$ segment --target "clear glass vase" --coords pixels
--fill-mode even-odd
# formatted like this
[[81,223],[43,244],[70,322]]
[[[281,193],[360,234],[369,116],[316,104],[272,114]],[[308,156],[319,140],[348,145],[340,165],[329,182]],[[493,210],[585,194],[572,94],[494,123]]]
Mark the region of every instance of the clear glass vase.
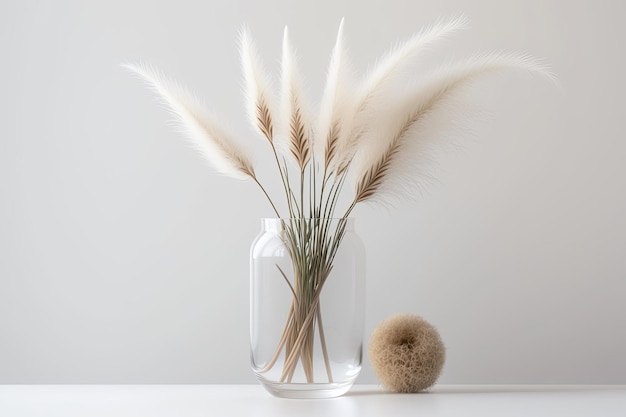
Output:
[[353,230],[353,219],[272,219],[262,219],[262,230],[251,247],[251,296],[250,319],[251,363],[256,377],[270,393],[279,397],[300,398],[326,398],[339,396],[347,392],[361,371],[364,322],[365,283],[365,257],[363,244]]

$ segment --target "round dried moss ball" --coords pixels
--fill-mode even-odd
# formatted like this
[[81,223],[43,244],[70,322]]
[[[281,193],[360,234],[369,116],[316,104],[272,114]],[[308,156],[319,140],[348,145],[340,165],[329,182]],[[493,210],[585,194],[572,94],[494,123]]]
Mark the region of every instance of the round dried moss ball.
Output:
[[445,362],[445,348],[437,331],[432,325],[418,316],[407,314],[398,314],[387,319],[378,325],[370,338],[368,352],[374,370],[383,387],[392,391],[406,393],[412,393],[422,391],[433,385],[439,376]]

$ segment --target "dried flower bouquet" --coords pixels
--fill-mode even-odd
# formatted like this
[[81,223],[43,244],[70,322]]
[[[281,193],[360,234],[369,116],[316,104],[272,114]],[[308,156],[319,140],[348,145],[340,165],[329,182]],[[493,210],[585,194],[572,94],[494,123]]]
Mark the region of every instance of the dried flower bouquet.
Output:
[[[313,372],[313,352],[316,328],[320,338],[326,372],[325,381],[332,382],[333,378],[326,347],[319,299],[345,232],[345,221],[359,203],[370,201],[386,202],[396,197],[406,198],[423,178],[419,167],[428,156],[432,144],[439,141],[434,116],[444,114],[458,104],[465,88],[481,76],[507,69],[519,69],[553,78],[547,68],[534,58],[524,54],[500,53],[477,55],[463,61],[446,64],[421,77],[408,88],[398,89],[398,83],[415,80],[411,73],[422,53],[438,41],[465,27],[468,21],[462,17],[439,22],[418,33],[385,55],[363,79],[357,81],[349,62],[343,35],[343,20],[340,26],[327,70],[327,78],[318,112],[314,115],[312,107],[305,97],[296,57],[285,28],[283,41],[280,95],[275,96],[247,28],[242,31],[240,49],[244,77],[248,118],[252,126],[268,144],[281,183],[288,212],[284,217],[255,172],[250,151],[221,126],[196,96],[149,65],[125,65],[154,89],[173,115],[178,126],[218,172],[238,179],[254,181],[267,198],[276,216],[283,219],[283,239],[292,261],[293,270],[280,272],[293,297],[281,338],[277,341],[276,352],[263,371],[272,369],[283,351],[281,382],[290,382],[299,362],[309,383],[316,382]],[[352,196],[344,208],[338,203],[347,183],[351,183]]]

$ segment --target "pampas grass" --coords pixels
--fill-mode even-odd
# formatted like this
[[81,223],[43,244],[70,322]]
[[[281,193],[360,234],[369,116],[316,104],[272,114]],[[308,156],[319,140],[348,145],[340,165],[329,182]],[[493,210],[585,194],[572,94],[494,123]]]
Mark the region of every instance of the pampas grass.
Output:
[[386,93],[386,89],[401,77],[403,68],[418,57],[423,50],[430,46],[438,40],[466,26],[468,22],[464,16],[446,21],[441,21],[419,32],[397,47],[392,49],[381,59],[370,73],[365,78],[354,97],[354,116],[355,123],[348,129],[343,141],[339,142],[339,158],[338,173],[342,172],[348,168],[362,136],[372,118],[377,116],[379,110],[384,108],[385,102],[394,100]]
[[274,134],[274,121],[273,117],[274,107],[274,98],[272,93],[270,79],[264,69],[260,59],[255,45],[247,27],[243,27],[240,36],[240,50],[241,64],[244,77],[244,93],[245,97],[247,114],[251,125],[266,139],[273,144]]
[[472,57],[462,62],[449,64],[442,66],[426,77],[426,81],[417,89],[383,108],[383,116],[362,137],[369,137],[369,140],[361,140],[361,147],[355,151],[353,166],[353,175],[356,180],[355,199],[356,203],[396,193],[395,197],[405,197],[407,188],[401,184],[411,184],[416,180],[415,170],[419,167],[420,156],[424,155],[433,144],[429,143],[440,138],[432,134],[425,134],[432,114],[445,112],[458,104],[465,89],[478,79],[495,72],[510,69],[541,75],[550,79],[555,79],[553,75],[543,63],[527,55],[507,53],[494,53]]
[[[267,366],[267,371],[274,366],[281,351],[285,352],[281,382],[290,382],[298,362],[302,365],[308,382],[313,382],[313,348],[317,328],[327,372],[327,380],[332,383],[332,373],[325,345],[319,299],[345,232],[345,221],[357,205],[367,202],[384,204],[394,198],[410,198],[426,175],[421,167],[431,156],[432,150],[446,140],[438,134],[434,123],[464,105],[463,97],[473,82],[488,75],[506,70],[516,70],[555,79],[546,66],[528,55],[503,52],[475,55],[463,61],[450,63],[418,77],[419,59],[423,52],[467,26],[468,21],[464,16],[441,21],[411,37],[391,50],[361,80],[356,76],[349,61],[342,19],[328,66],[326,82],[317,113],[304,95],[304,82],[297,65],[298,61],[286,27],[284,31],[279,94],[274,94],[270,77],[266,74],[248,28],[242,30],[239,43],[247,115],[252,129],[267,142],[283,189],[288,213],[280,212],[256,175],[246,148],[242,146],[206,112],[200,100],[177,83],[149,65],[125,65],[153,88],[175,118],[177,125],[219,172],[240,179],[252,179],[267,198],[275,214],[283,220],[284,244],[292,259],[293,271],[280,271],[294,298],[282,336],[278,342],[274,358]],[[330,227],[332,218],[339,219],[336,227]],[[339,197],[351,191],[347,200]],[[406,86],[399,92],[396,85]]]
[[308,119],[308,104],[304,96],[300,72],[297,66],[297,58],[289,39],[288,27],[285,27],[283,40],[282,65],[281,126],[282,124],[281,137],[287,138],[287,144],[282,147],[288,149],[295,160],[302,174],[310,161],[310,133],[311,135],[310,123]]
[[174,124],[189,140],[193,147],[197,149],[213,166],[219,173],[239,179],[254,179],[255,175],[250,157],[245,151],[225,129],[211,116],[198,98],[174,80],[168,78],[155,68],[147,64],[125,64],[124,67],[138,75],[145,83],[155,91],[165,106],[174,117]]
[[343,36],[344,19],[341,20],[335,45],[332,52],[327,72],[327,79],[321,101],[316,136],[314,143],[316,156],[320,161],[324,161],[324,171],[327,172],[335,160],[339,144],[346,141],[345,137],[351,130],[354,101],[353,97],[355,88],[354,83],[355,77],[349,61]]

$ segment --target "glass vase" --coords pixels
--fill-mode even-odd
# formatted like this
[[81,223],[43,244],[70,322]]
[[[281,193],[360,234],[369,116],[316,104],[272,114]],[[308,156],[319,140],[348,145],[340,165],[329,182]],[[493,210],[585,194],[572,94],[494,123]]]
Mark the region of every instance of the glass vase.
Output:
[[283,219],[271,218],[262,220],[262,229],[251,248],[251,290],[250,323],[251,363],[253,371],[264,387],[275,396],[293,398],[326,398],[340,396],[349,390],[361,371],[364,322],[365,283],[365,258],[363,244],[354,231],[353,219]]

